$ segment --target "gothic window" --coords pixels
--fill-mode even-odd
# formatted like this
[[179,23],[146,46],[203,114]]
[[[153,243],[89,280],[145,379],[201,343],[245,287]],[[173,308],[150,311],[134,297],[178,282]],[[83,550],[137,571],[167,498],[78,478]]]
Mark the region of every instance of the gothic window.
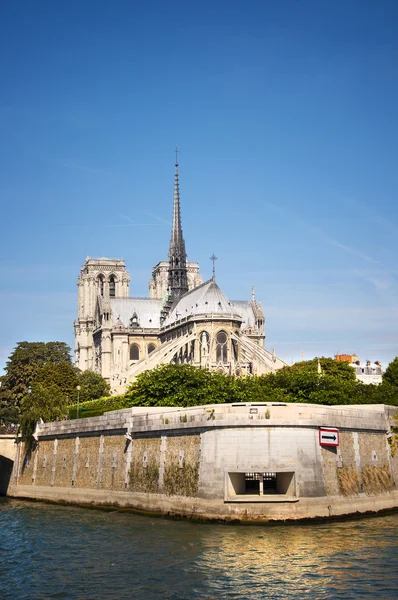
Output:
[[110,297],[115,297],[116,293],[115,292],[115,279],[113,275],[111,275],[109,279],[109,293]]
[[148,347],[148,354],[149,354],[155,350],[156,346],[153,344],[149,344]]
[[130,348],[130,360],[133,361],[138,361],[139,359],[139,346],[136,344],[132,344]]
[[103,275],[99,275],[98,278],[98,282],[99,292],[102,297],[104,294],[104,277]]
[[227,337],[226,333],[222,331],[219,331],[216,337],[216,358],[217,362],[221,362],[226,363],[228,360]]

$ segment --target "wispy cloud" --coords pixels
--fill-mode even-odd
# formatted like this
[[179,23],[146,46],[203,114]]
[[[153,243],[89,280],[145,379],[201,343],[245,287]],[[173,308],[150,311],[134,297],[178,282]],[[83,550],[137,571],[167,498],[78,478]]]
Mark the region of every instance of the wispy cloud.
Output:
[[[159,227],[162,225],[160,223],[152,222],[141,222],[135,221],[129,217],[120,213],[118,216],[128,222],[123,223],[110,223],[98,222],[92,224],[93,228],[97,229],[102,228],[118,228],[141,227]],[[86,223],[75,223],[73,224],[66,224],[58,225],[62,228],[73,229],[79,229],[86,228]]]
[[[70,304],[72,307],[77,296],[72,292],[67,292],[59,290],[36,291],[32,290],[29,293],[29,297],[30,301],[37,300],[45,302],[49,299],[54,302],[58,299],[61,299],[64,304]],[[0,290],[0,300],[2,299],[14,302],[21,300],[26,301],[27,297],[26,292]],[[55,304],[50,306],[56,306]],[[37,313],[35,313],[36,317]]]
[[345,202],[349,202],[354,208],[360,208],[363,214],[365,214],[371,218],[373,224],[375,223],[379,225],[384,229],[397,234],[398,232],[398,225],[389,219],[386,218],[381,215],[366,204],[357,200],[357,199],[347,196],[342,196]]
[[266,311],[268,320],[273,323],[273,327],[280,330],[306,331],[306,336],[314,332],[347,332],[362,332],[366,323],[366,331],[380,333],[395,331],[398,333],[398,306],[388,306],[387,308],[371,307],[320,305],[314,310],[314,306],[276,306],[268,305]]
[[75,170],[79,170],[91,174],[98,174],[105,175],[113,177],[114,175],[112,172],[102,169],[90,167],[70,160],[64,161],[62,159],[56,162],[62,167]]
[[171,227],[171,221],[167,220],[160,216],[152,213],[146,212],[145,214],[157,220],[162,223],[167,225]]
[[321,237],[328,243],[339,248],[349,254],[360,257],[360,258],[371,263],[380,265],[381,263],[369,256],[350,246],[348,246],[332,238],[323,232],[322,230],[307,223],[308,228],[309,227]]
[[315,233],[319,237],[324,240],[328,244],[336,247],[347,253],[358,257],[370,263],[380,265],[381,263],[375,259],[353,247],[342,243],[332,237],[320,228],[311,224],[293,213],[279,206],[269,202],[265,202],[266,206],[275,212],[294,219]]
[[119,214],[120,217],[126,221],[127,221],[127,223],[117,224],[108,224],[104,226],[107,227],[125,227],[144,226],[159,226],[159,223],[150,222],[148,223],[141,223],[136,221],[132,219],[128,216],[124,214]]
[[99,175],[104,175],[114,177],[114,173],[108,170],[96,167],[92,167],[81,163],[72,158],[67,158],[60,156],[56,156],[52,153],[50,154],[36,147],[32,142],[32,140],[27,141],[23,135],[14,132],[14,136],[25,150],[42,161],[58,167],[69,169],[78,170],[90,174]]
[[388,272],[384,271],[374,271],[355,269],[351,271],[353,275],[362,279],[373,286],[377,291],[382,292],[388,291],[393,289],[397,282],[392,278]]
[[155,223],[141,223],[135,222],[137,223],[125,224],[103,224],[99,225],[99,227],[112,228],[133,227],[153,227],[160,226],[159,224]]

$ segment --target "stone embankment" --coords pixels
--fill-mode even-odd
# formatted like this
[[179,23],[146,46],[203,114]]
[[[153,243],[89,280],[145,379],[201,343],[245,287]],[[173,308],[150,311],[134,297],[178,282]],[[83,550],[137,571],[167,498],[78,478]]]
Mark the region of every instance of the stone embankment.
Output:
[[107,413],[101,417],[43,424],[37,431],[38,442],[32,451],[19,444],[9,491],[11,496],[81,504],[110,505],[148,512],[200,519],[253,521],[290,520],[338,516],[392,509],[398,506],[397,478],[398,462],[389,443],[395,408],[384,406],[327,406],[296,404],[244,404],[212,405],[184,409],[168,408],[135,408]]

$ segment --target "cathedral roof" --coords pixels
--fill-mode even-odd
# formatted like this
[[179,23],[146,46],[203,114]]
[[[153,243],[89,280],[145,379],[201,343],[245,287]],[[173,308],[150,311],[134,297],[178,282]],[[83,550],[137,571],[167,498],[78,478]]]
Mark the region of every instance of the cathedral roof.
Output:
[[161,299],[137,298],[131,297],[133,298],[111,298],[110,300],[112,312],[112,319],[115,326],[121,321],[127,329],[130,325],[130,320],[135,313],[137,322],[135,326],[141,328],[159,328],[160,324]]
[[252,301],[236,301],[234,300],[230,302],[235,308],[242,318],[242,329],[252,328],[256,328],[256,317],[253,310]]
[[181,319],[202,315],[220,315],[229,317],[241,321],[241,317],[232,303],[226,297],[213,279],[212,279],[188,291],[173,307],[169,315],[162,326],[166,327]]

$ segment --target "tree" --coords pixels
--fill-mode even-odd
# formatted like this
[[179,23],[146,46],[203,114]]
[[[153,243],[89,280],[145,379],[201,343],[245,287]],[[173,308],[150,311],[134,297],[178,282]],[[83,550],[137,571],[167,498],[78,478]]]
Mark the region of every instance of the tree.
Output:
[[348,404],[358,402],[357,397],[358,386],[363,385],[356,381],[354,369],[345,363],[338,363],[330,358],[320,358],[321,373],[318,372],[318,359],[300,362],[290,367],[285,367],[273,373],[252,378],[246,378],[236,381],[240,401],[261,402],[303,402],[325,404]]
[[62,419],[66,412],[68,402],[66,396],[61,392],[59,387],[55,385],[51,385],[47,387],[37,383],[32,385],[31,392],[22,399],[21,404],[22,414],[20,424],[22,435],[24,441],[30,442],[36,427],[37,422],[41,419],[44,421],[53,421],[57,419]]
[[236,395],[236,400],[243,402],[273,402],[278,403],[283,402],[289,402],[293,401],[290,392],[285,388],[278,385],[273,374],[252,377],[250,376],[239,378],[235,381]]
[[0,406],[3,409],[12,406],[19,407],[22,399],[27,395],[29,389],[36,377],[38,370],[45,365],[50,364],[67,364],[71,365],[70,349],[68,345],[62,342],[28,342],[24,341],[18,343],[16,347],[11,354],[6,364],[5,371],[5,375],[1,379]]
[[110,394],[110,387],[107,381],[100,375],[92,371],[87,370],[79,373],[77,379],[77,385],[81,386],[80,395],[80,401],[84,402],[107,396]]
[[137,379],[129,388],[126,393],[127,406],[193,406],[207,404],[234,402],[237,398],[234,378],[224,374],[198,368],[188,364],[163,364],[152,370],[146,371],[138,375]]
[[388,366],[386,370],[383,375],[383,383],[386,383],[385,382],[398,389],[398,357],[396,357]]
[[62,394],[67,397],[70,403],[74,402],[77,394],[76,388],[79,384],[80,372],[77,368],[67,363],[48,363],[37,369],[32,385],[39,384],[45,388],[49,388],[54,385],[57,386]]
[[[328,357],[319,358],[319,363],[321,367],[321,374],[336,377],[341,380],[351,381],[355,380],[355,371],[347,362],[341,361],[336,361],[335,359]],[[298,362],[291,366],[283,368],[280,372],[287,370],[290,372],[301,371],[305,371],[313,373],[318,373],[318,358],[315,358],[310,360]]]

